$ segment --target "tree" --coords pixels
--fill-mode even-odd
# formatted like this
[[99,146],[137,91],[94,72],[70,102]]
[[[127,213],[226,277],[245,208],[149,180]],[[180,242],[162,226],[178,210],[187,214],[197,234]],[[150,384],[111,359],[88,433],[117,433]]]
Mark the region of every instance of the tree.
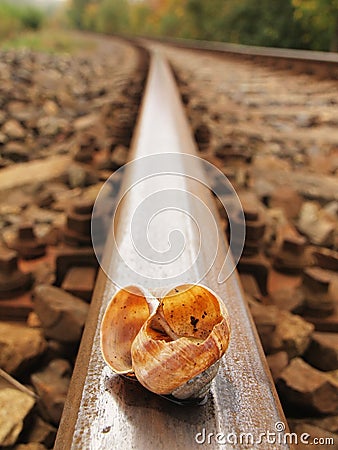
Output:
[[150,18],[152,15],[152,11],[149,5],[142,2],[136,2],[129,10],[129,14],[130,28],[131,32],[135,33],[146,34],[144,35],[151,34]]
[[325,50],[338,50],[338,0],[214,0],[210,1],[200,0],[69,0],[71,5],[69,12],[73,23],[77,28],[94,30],[109,33],[132,32],[138,34],[159,35],[225,41],[253,45]]
[[128,4],[127,0],[104,0],[100,2],[97,12],[97,30],[102,32],[109,33],[116,33],[120,32],[124,33],[128,32],[129,28],[129,13]]
[[[226,24],[226,17],[228,10],[229,0],[227,3],[223,0],[216,0],[208,2],[200,0],[188,0],[186,6],[186,14],[191,17],[192,27],[192,37],[208,40],[223,40],[227,38],[229,34]],[[230,1],[231,4],[235,2]]]
[[338,51],[338,0],[292,0],[295,10],[295,19],[301,22],[306,30],[306,37],[312,49]]
[[72,23],[73,23],[76,28],[80,28],[80,29],[84,28],[84,25],[83,20],[85,11],[88,6],[91,2],[91,0],[72,0],[68,12],[68,14]]
[[302,31],[301,25],[294,20],[294,8],[290,0],[275,0],[272,2],[269,0],[241,0],[230,4],[225,19],[226,28],[230,31],[227,40],[250,45],[257,45],[279,47],[286,47],[303,48],[304,46],[301,41]]

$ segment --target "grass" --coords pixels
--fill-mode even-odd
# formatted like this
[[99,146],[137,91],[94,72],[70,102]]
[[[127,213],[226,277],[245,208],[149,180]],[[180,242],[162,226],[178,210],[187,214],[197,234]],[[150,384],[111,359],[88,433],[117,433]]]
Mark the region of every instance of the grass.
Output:
[[38,31],[23,31],[8,39],[3,40],[0,44],[0,49],[6,50],[11,49],[21,49],[25,48],[37,51],[52,53],[75,53],[84,50],[94,50],[96,46],[95,42],[89,37],[84,37],[74,32],[58,29],[43,29]]
[[39,9],[29,5],[24,5],[16,4],[7,0],[0,0],[0,38],[1,40],[13,35],[21,30],[28,29],[37,30],[42,26],[44,19],[44,13]]
[[67,31],[57,27],[58,22],[56,17],[47,16],[43,11],[38,8],[29,5],[17,3],[11,0],[0,0],[0,49],[18,49],[27,48],[36,51],[55,53],[72,53],[86,49],[86,50],[95,48],[94,40],[89,37],[84,37],[71,31]]

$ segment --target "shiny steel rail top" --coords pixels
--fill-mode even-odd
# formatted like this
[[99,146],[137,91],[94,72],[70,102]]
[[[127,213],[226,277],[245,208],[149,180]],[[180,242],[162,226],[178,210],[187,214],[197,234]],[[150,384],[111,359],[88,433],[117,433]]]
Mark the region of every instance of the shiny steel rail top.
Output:
[[[224,237],[213,197],[203,181],[205,177],[192,135],[171,70],[160,54],[151,55],[151,61],[147,84],[136,129],[133,136],[131,165],[127,166],[123,179],[128,192],[121,202],[115,227],[115,239],[109,239],[104,249],[103,264],[106,274],[101,270],[94,294],[55,447],[58,450],[74,449],[83,450],[123,449],[154,450],[167,449],[270,448],[287,449],[289,445],[281,443],[271,444],[264,442],[264,435],[278,431],[275,427],[281,422],[286,423],[265,359],[258,337],[245,301],[236,271],[223,279],[219,275],[224,271],[229,275],[231,271],[231,258],[226,258],[228,247]],[[229,348],[222,360],[219,372],[213,383],[205,405],[179,405],[145,390],[136,382],[132,382],[112,373],[103,360],[100,349],[100,326],[107,304],[119,287],[134,284],[141,284],[150,289],[157,283],[174,279],[180,283],[200,283],[215,291],[223,300],[229,312],[232,330]],[[185,241],[181,254],[169,264],[157,264],[141,258],[137,246],[145,236],[144,227],[140,225],[142,213],[135,224],[136,207],[156,193],[167,191],[168,209],[154,219],[152,231],[153,246],[163,250],[163,245],[168,243],[167,232],[178,230],[184,235]],[[208,238],[211,215],[219,237],[216,253]]]

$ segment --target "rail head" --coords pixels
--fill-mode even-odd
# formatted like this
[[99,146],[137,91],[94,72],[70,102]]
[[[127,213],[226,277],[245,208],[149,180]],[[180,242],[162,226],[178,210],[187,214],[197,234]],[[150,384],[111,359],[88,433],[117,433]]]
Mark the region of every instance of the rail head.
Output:
[[153,41],[176,48],[214,55],[215,57],[231,59],[251,62],[259,64],[266,64],[277,69],[281,69],[290,70],[298,74],[303,73],[308,75],[312,75],[321,79],[338,79],[338,53],[280,48],[255,46],[229,43],[225,42],[197,40],[178,38],[160,38],[149,37],[137,39],[142,43],[146,44]]
[[[158,54],[152,56],[147,85],[132,146],[132,162],[124,176],[124,188],[128,193],[121,202],[115,236],[105,247],[104,264],[108,277],[102,272],[99,277],[74,372],[69,393],[57,438],[55,450],[145,449],[191,449],[206,446],[211,449],[255,448],[272,448],[266,439],[267,433],[274,434],[279,449],[289,448],[282,438],[286,422],[236,273],[231,273],[231,261],[226,259],[228,246],[224,239],[213,198],[203,181],[205,176],[196,152],[195,145],[172,74],[166,61]],[[104,362],[100,350],[100,324],[107,305],[118,286],[137,284],[150,288],[161,281],[166,282],[200,283],[209,287],[222,298],[230,314],[232,333],[229,349],[221,362],[220,370],[214,381],[206,404],[202,406],[179,406],[147,391],[138,384],[114,375]],[[163,199],[173,206],[172,191],[176,191],[178,208],[172,208],[170,214],[158,215],[152,230],[155,244],[163,251],[163,242],[167,242],[167,232],[176,227],[184,233],[186,245],[176,260],[168,264],[155,263],[141,258],[134,244],[143,240],[145,236],[143,227],[132,227],[138,207],[150,196],[164,191],[169,195]],[[210,225],[203,204],[213,218],[219,239],[216,250],[209,241],[208,232]],[[225,259],[229,277],[220,283],[219,275],[224,268]],[[191,223],[191,215],[198,224],[197,228]],[[206,234],[198,238],[200,230]],[[153,211],[151,201],[148,211]]]
[[233,54],[257,57],[268,57],[309,62],[331,64],[337,67],[338,63],[338,53],[332,52],[315,51],[284,48],[268,47],[229,43],[228,42],[212,41],[190,39],[178,38],[167,38],[163,37],[159,38],[147,37],[146,40],[154,40],[184,48],[219,52],[226,54]]

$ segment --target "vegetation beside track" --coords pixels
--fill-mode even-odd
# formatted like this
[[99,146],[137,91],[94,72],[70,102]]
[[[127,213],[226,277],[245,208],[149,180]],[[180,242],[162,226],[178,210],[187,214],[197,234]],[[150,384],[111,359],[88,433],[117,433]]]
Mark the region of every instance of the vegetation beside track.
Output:
[[44,9],[25,2],[16,2],[8,0],[0,0],[0,50],[19,49],[23,48],[50,53],[72,53],[83,50],[90,50],[96,47],[93,39],[64,28],[65,23],[61,10],[57,8],[48,9],[46,5]]
[[41,28],[44,18],[44,14],[39,8],[26,4],[18,4],[8,1],[0,0],[0,40],[9,38],[20,32],[27,30],[37,30]]
[[132,32],[137,34],[225,41],[243,44],[294,48],[314,50],[338,51],[338,0],[260,0],[215,0],[208,2],[201,0],[141,0],[137,1],[119,0],[69,0],[68,17],[76,28],[108,33]]
[[40,35],[34,36],[34,32],[44,27],[50,31],[52,24],[58,26],[57,31],[51,33],[53,38],[47,37],[47,49],[55,45],[49,41],[55,41],[56,51],[71,46],[63,36],[63,29],[69,27],[84,30],[114,34],[118,33],[154,36],[176,37],[228,42],[251,45],[329,51],[338,51],[338,0],[253,0],[214,0],[210,2],[199,0],[67,0],[66,2],[42,3],[44,10],[30,4],[34,0],[0,0],[0,44],[8,40],[11,47],[24,46],[39,50],[44,49],[44,43],[39,42]]
[[8,50],[9,49],[20,49],[27,48],[36,51],[51,53],[75,53],[84,50],[95,50],[96,44],[93,39],[70,30],[61,30],[57,28],[48,29],[44,28],[37,31],[24,31],[8,39],[4,40],[0,43],[0,49]]

